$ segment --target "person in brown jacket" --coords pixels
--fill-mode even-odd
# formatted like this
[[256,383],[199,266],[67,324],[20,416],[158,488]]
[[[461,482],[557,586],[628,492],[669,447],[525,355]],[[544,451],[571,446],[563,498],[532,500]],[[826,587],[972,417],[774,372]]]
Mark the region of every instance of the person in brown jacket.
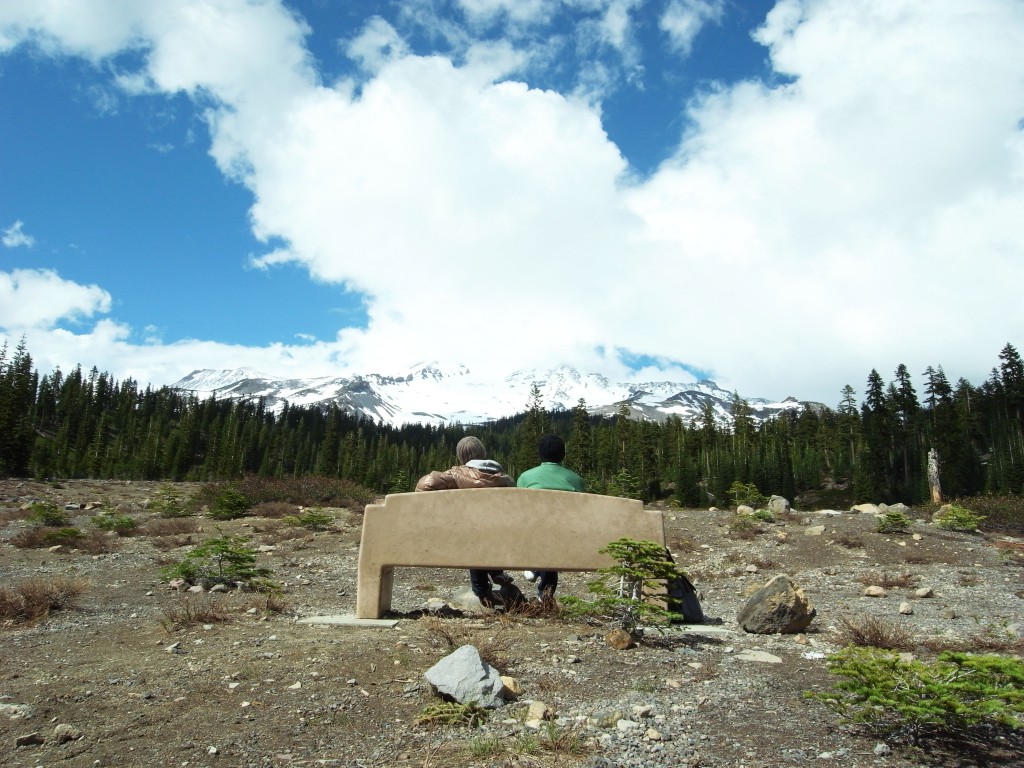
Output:
[[[468,436],[461,439],[456,447],[456,456],[460,464],[443,471],[434,471],[424,476],[416,483],[415,491],[421,491],[506,487],[515,487],[515,480],[504,472],[500,464],[486,458],[486,450],[482,442],[474,436]],[[492,581],[501,586],[513,585],[513,578],[501,570],[469,569],[471,589],[485,607],[494,607]]]

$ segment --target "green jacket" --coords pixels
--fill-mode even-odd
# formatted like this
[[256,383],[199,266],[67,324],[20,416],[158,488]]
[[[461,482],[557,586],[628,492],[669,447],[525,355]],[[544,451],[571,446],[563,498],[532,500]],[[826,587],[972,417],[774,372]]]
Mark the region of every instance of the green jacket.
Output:
[[517,480],[517,487],[584,492],[584,486],[582,478],[576,473],[556,462],[544,462],[538,466],[523,472]]

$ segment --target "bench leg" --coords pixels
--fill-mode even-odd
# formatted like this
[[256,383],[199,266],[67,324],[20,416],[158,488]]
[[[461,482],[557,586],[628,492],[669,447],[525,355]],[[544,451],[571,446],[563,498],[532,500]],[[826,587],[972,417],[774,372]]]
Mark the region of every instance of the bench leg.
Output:
[[357,579],[357,594],[356,617],[370,619],[380,618],[390,609],[393,583],[394,568],[385,567],[377,571],[368,571],[360,570]]

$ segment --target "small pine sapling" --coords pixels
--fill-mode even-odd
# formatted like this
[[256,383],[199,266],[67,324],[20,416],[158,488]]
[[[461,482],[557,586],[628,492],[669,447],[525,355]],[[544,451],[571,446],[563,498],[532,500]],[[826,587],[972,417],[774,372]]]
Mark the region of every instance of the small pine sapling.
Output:
[[641,623],[659,626],[684,617],[663,606],[665,584],[686,576],[676,565],[663,546],[654,542],[622,538],[608,544],[599,551],[617,561],[615,565],[598,570],[599,577],[587,583],[589,591],[597,597],[592,601],[568,596],[560,599],[568,615],[603,618],[612,621],[631,635]]

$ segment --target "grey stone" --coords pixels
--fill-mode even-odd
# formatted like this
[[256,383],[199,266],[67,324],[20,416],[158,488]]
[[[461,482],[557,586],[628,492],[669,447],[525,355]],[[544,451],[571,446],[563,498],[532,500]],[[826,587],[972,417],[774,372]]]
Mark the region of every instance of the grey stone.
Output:
[[77,728],[69,724],[62,723],[55,726],[53,734],[55,740],[60,744],[81,739],[83,733]]
[[745,631],[758,634],[794,634],[805,630],[816,616],[816,610],[804,593],[787,575],[783,574],[773,578],[750,597],[738,613],[737,621]]
[[505,687],[497,670],[484,662],[480,657],[478,650],[472,645],[464,645],[442,659],[423,674],[426,680],[439,695],[452,699],[459,703],[475,702],[482,707],[493,708],[503,706],[506,702],[502,695]]
[[0,702],[0,717],[5,717],[10,719],[29,718],[33,715],[34,711],[32,707],[26,704],[8,703]]
[[880,508],[874,504],[866,503],[864,504],[858,504],[851,507],[850,510],[852,512],[865,514],[880,515]]
[[787,515],[791,512],[791,508],[789,500],[784,497],[778,495],[774,495],[770,497],[767,507],[768,511],[772,513],[776,517]]

